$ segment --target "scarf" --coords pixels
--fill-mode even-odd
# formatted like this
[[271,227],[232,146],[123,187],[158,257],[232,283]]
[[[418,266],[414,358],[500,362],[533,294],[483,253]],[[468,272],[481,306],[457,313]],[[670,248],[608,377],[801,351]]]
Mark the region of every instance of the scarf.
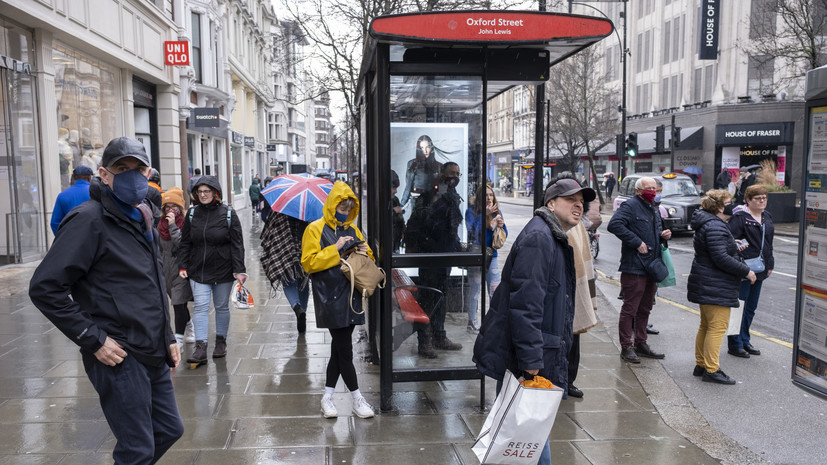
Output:
[[267,277],[273,287],[298,281],[302,290],[307,283],[308,277],[301,265],[301,240],[306,223],[278,212],[273,211],[270,215],[260,237],[262,250],[260,261]]
[[584,225],[582,222],[567,232],[569,244],[572,248],[576,275],[575,304],[575,311],[573,323],[573,334],[580,334],[597,325],[597,319],[595,313],[595,304],[591,290],[593,289],[595,276],[588,236]]
[[[162,240],[169,241],[171,240],[171,236],[169,232],[169,223],[167,217],[163,216],[159,222],[158,227],[158,231],[160,236]],[[183,226],[184,222],[184,216],[180,211],[175,217],[175,223],[179,230],[181,230]]]

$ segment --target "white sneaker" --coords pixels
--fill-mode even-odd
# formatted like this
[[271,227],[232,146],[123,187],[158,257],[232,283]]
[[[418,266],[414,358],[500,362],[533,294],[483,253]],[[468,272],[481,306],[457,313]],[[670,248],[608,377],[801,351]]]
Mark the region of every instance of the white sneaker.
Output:
[[357,400],[354,400],[353,403],[352,410],[354,414],[361,418],[372,418],[375,414],[373,409],[363,396]]
[[195,338],[194,329],[193,324],[191,319],[187,324],[183,338],[183,341],[187,343],[194,343],[196,339]]
[[321,402],[321,410],[323,414],[324,418],[335,418],[339,415],[333,401],[332,397],[323,396]]

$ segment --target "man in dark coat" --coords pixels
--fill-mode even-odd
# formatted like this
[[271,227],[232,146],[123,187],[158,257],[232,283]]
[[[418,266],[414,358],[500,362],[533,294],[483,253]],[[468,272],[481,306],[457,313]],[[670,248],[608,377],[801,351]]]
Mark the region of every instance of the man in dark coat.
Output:
[[519,235],[512,246],[502,272],[502,280],[492,298],[490,307],[475,343],[473,360],[482,374],[501,381],[506,369],[518,376],[523,372],[543,376],[566,392],[568,371],[567,355],[572,339],[572,328],[576,277],[572,249],[568,242],[566,231],[577,225],[583,214],[585,202],[593,201],[596,195],[592,189],[580,186],[574,179],[563,178],[549,186],[544,194],[545,205],[535,211],[534,216]]
[[715,189],[727,189],[731,180],[730,174],[726,168],[722,168],[721,173],[716,177],[715,184]]
[[113,140],[106,146],[98,173],[90,185],[90,200],[72,210],[64,219],[53,244],[32,277],[29,293],[32,302],[58,329],[79,346],[85,370],[99,396],[103,412],[117,441],[113,453],[115,463],[155,463],[183,435],[183,425],[177,408],[170,371],[180,360],[179,348],[172,333],[157,234],[153,229],[151,207],[145,200],[149,160],[141,143],[133,138],[121,137]]
[[605,182],[606,190],[608,199],[611,200],[613,190],[616,184],[616,179],[615,179],[613,174],[609,174]]
[[[456,252],[460,250],[459,228],[463,220],[462,212],[460,207],[461,199],[456,189],[461,176],[459,165],[454,162],[447,162],[439,166],[440,173],[439,183],[436,191],[422,195],[433,195],[434,201],[427,209],[427,213],[422,219],[424,224],[420,225],[419,252],[429,253],[444,252]],[[435,292],[423,292],[420,296],[421,302],[431,318],[430,328],[417,327],[418,341],[418,353],[427,358],[435,358],[437,355],[434,349],[456,351],[462,348],[461,344],[451,341],[447,336],[444,326],[446,308],[445,299]],[[420,285],[442,291],[442,296],[447,295],[447,282],[450,268],[444,267],[419,268]]]
[[620,313],[618,330],[621,347],[621,358],[632,363],[640,363],[639,355],[651,358],[664,358],[664,354],[653,351],[647,344],[647,325],[658,283],[647,274],[646,264],[654,260],[660,260],[660,239],[671,239],[671,230],[662,230],[662,223],[658,208],[654,205],[656,193],[656,182],[653,178],[643,177],[638,179],[635,185],[635,196],[622,203],[609,222],[608,231],[616,235],[622,242],[620,267],[621,275],[621,290],[624,300]]

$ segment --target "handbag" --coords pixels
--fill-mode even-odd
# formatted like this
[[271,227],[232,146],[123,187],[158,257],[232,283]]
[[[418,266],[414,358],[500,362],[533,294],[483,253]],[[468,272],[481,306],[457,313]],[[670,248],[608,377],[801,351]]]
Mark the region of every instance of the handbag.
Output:
[[762,223],[762,236],[761,247],[759,250],[759,256],[754,258],[744,259],[744,263],[755,273],[760,273],[765,271],[765,264],[763,258],[763,251],[765,231],[765,227]]
[[731,308],[727,330],[725,334],[727,336],[740,334],[743,312],[745,301],[739,299],[739,306]]
[[658,283],[658,287],[664,288],[665,287],[671,287],[676,286],[676,278],[673,261],[671,255],[670,249],[661,243],[661,257],[668,270],[668,274],[666,278]]
[[[363,314],[365,311],[367,298],[372,295],[377,287],[384,288],[386,279],[385,271],[377,267],[373,260],[365,253],[355,249],[340,258],[340,268],[342,272],[349,281],[351,285],[351,295],[350,302],[351,310],[358,314]],[[354,292],[356,290],[362,295],[362,311],[357,313],[352,307]]]
[[523,387],[512,373],[506,370],[502,387],[484,423],[472,449],[482,464],[536,464],[551,431],[564,392],[558,387],[550,389]]
[[647,262],[644,261],[641,254],[637,254],[642,263],[647,274],[651,279],[657,283],[659,283],[667,278],[669,274],[669,271],[661,257],[654,256],[654,252],[650,252],[652,259]]
[[243,309],[248,309],[254,307],[254,302],[253,297],[249,290],[245,287],[239,282],[237,282],[231,295],[231,300],[234,304],[236,308]]
[[499,249],[503,247],[505,243],[507,238],[507,234],[503,228],[498,226],[494,228],[492,238],[492,245],[493,249]]

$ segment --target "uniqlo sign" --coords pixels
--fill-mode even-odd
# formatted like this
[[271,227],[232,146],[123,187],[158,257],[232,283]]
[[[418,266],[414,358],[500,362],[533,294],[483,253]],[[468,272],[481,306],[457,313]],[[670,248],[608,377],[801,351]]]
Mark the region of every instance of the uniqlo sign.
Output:
[[181,66],[190,65],[190,60],[189,43],[186,41],[164,41],[164,47],[165,65],[177,65]]

